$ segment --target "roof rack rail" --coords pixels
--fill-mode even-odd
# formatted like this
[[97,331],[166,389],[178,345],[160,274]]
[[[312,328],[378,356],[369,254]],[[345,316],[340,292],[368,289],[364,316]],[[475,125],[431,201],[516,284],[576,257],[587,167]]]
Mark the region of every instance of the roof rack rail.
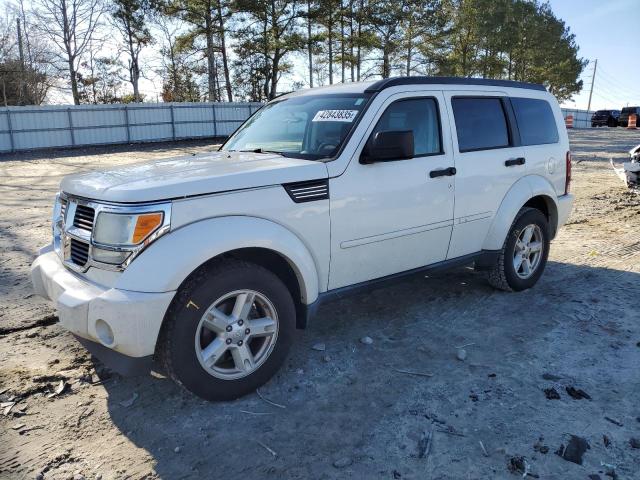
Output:
[[456,77],[420,76],[405,76],[403,77],[393,77],[380,80],[367,87],[365,92],[370,93],[378,92],[394,86],[409,85],[431,85],[435,84],[458,85],[495,86],[504,87],[519,88],[546,91],[546,88],[540,84],[507,80],[484,79],[478,78]]

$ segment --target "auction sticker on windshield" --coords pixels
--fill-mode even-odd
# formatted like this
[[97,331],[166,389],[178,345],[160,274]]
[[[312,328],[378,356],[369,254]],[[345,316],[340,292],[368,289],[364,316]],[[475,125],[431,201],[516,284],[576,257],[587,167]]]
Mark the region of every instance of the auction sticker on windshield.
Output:
[[359,110],[319,110],[316,114],[311,122],[322,122],[326,121],[339,122],[352,122],[358,114]]

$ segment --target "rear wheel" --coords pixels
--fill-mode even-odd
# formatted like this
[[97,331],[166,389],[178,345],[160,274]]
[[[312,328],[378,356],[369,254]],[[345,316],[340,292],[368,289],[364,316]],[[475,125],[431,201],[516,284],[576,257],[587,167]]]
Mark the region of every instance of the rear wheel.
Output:
[[159,356],[169,376],[190,391],[207,400],[232,400],[253,391],[271,378],[282,364],[291,346],[295,324],[295,307],[288,289],[275,274],[258,265],[236,260],[224,260],[214,263],[196,274],[180,289],[167,315],[161,338]]
[[537,209],[525,207],[517,215],[505,240],[503,247],[498,256],[498,260],[489,274],[488,279],[490,284],[496,288],[507,291],[520,291],[531,287],[537,283],[545,268],[548,256],[550,241],[548,221],[544,214]]

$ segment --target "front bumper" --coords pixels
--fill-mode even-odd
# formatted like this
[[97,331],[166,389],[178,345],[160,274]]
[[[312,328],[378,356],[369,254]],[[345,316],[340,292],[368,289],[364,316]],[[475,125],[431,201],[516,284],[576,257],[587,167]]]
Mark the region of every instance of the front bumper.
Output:
[[163,318],[175,292],[147,293],[115,289],[96,284],[71,271],[65,267],[50,245],[42,250],[40,256],[32,263],[31,274],[35,293],[54,302],[56,306],[60,322],[65,328],[78,337],[88,350],[103,361],[110,368],[123,373],[140,373],[141,365],[150,364]]
[[567,221],[571,213],[574,201],[574,194],[566,194],[561,196],[557,197],[558,220],[557,227],[556,231],[560,229]]

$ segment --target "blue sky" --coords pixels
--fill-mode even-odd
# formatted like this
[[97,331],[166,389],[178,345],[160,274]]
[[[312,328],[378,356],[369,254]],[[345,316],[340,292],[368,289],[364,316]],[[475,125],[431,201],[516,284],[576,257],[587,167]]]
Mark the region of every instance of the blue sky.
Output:
[[581,77],[584,81],[583,91],[572,99],[573,101],[565,102],[564,106],[586,109],[587,106],[594,60],[598,59],[591,109],[620,108],[627,105],[640,105],[640,0],[548,0],[554,13],[565,22],[576,36],[580,56],[590,61]]

